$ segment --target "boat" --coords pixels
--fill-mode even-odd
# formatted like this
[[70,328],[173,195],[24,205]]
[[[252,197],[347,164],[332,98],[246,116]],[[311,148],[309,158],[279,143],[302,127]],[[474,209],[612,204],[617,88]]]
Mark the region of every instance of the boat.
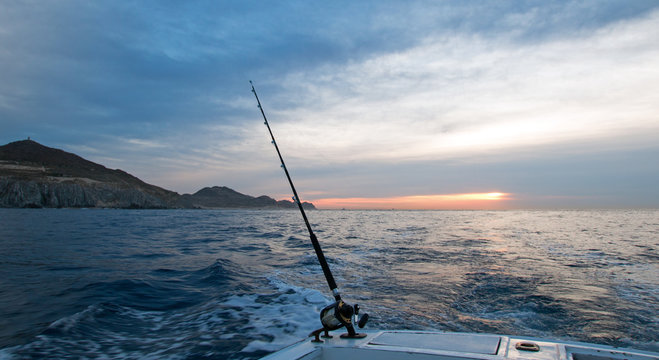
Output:
[[[264,360],[391,360],[395,359],[426,360],[442,359],[447,360],[502,360],[506,359],[553,360],[659,360],[659,353],[639,351],[586,343],[555,341],[518,336],[472,333],[461,333],[430,331],[392,330],[356,332],[354,325],[363,328],[369,319],[368,314],[363,314],[358,318],[360,307],[356,304],[351,306],[342,299],[336,283],[317,238],[312,229],[276,141],[254,86],[250,80],[253,93],[288,181],[293,194],[293,201],[297,204],[306,226],[317,257],[335,301],[320,311],[320,320],[322,327],[312,332],[309,337],[262,358]],[[348,332],[339,336],[329,334],[330,331],[345,328]]]
[[433,360],[437,359],[452,360],[493,360],[516,359],[545,360],[659,360],[659,353],[620,348],[586,343],[550,340],[518,336],[472,333],[400,330],[384,330],[382,331],[366,331],[363,338],[351,338],[336,336],[318,342],[313,339],[305,339],[266,356],[261,360],[364,360],[368,359],[387,360],[399,359],[404,360]]

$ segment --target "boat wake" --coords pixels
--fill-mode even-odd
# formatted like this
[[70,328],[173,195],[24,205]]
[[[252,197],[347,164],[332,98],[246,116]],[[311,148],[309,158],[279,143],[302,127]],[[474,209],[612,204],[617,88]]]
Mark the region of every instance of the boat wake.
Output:
[[262,292],[230,294],[217,299],[184,307],[179,305],[169,310],[144,310],[141,306],[135,307],[109,302],[96,303],[75,314],[58,319],[52,323],[32,341],[26,344],[4,349],[0,354],[0,358],[49,358],[180,359],[192,356],[227,358],[258,358],[307,336],[319,322],[317,314],[330,300],[318,291],[287,284],[275,275],[267,276],[268,286]]

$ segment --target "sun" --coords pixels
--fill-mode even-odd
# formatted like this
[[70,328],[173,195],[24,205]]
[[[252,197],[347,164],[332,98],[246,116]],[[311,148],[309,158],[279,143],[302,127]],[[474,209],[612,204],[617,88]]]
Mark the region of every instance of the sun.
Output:
[[485,199],[498,200],[499,200],[506,195],[506,194],[498,192],[493,192],[491,193],[486,193],[484,197]]

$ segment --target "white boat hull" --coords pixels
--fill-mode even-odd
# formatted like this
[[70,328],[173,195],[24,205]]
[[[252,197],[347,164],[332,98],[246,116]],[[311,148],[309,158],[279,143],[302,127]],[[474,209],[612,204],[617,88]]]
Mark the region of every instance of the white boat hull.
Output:
[[559,342],[547,340],[512,336],[483,334],[415,331],[368,331],[363,339],[345,339],[336,334],[332,338],[324,339],[322,343],[313,342],[309,338],[262,358],[268,360],[350,360],[357,359],[361,360],[372,359],[382,360],[399,359],[424,360],[453,359],[457,360],[472,359],[492,360],[515,359],[560,360],[659,360],[659,354],[650,352],[616,348],[607,346],[573,342]]

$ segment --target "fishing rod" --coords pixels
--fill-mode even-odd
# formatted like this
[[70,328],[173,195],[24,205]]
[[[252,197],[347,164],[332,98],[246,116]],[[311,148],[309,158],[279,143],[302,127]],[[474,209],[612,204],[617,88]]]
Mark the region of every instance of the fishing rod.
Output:
[[[337,329],[343,326],[348,330],[348,334],[343,334],[342,337],[355,338],[364,337],[367,335],[355,333],[352,323],[352,318],[359,313],[359,307],[356,303],[353,307],[343,301],[329,266],[316,236],[313,231],[283,158],[256,91],[253,83],[250,79],[251,90],[254,95],[268,131],[272,140],[271,143],[274,145],[283,169],[285,173],[293,194],[293,201],[297,204],[309,233],[310,239],[323,272],[330,289],[335,299],[335,302],[321,311],[320,315],[323,328],[314,331],[311,335],[315,336],[315,341],[322,342],[318,337],[321,331],[325,331],[324,337],[331,337],[328,333],[328,331]],[[358,325],[361,328],[365,325],[368,319],[368,314],[364,314],[359,320]]]

